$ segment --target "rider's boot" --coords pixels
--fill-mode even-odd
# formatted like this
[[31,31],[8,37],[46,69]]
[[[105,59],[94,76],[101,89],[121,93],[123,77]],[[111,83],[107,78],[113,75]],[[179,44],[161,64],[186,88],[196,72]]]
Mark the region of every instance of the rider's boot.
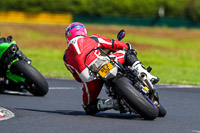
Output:
[[101,111],[110,110],[108,109],[113,109],[117,110],[119,109],[119,105],[117,100],[115,99],[106,99],[108,100],[100,99],[95,99],[93,102],[88,105],[83,105],[84,110],[85,110],[87,115],[94,115],[99,112]]
[[132,68],[136,71],[137,75],[142,74],[142,73],[145,74],[152,83],[153,84],[157,84],[155,83],[159,82],[160,79],[159,78],[154,76],[147,71],[144,66],[140,61],[136,61],[132,66]]
[[118,110],[119,110],[119,105],[117,100],[115,99],[99,99],[97,103],[97,108],[99,111],[103,111],[111,109]]

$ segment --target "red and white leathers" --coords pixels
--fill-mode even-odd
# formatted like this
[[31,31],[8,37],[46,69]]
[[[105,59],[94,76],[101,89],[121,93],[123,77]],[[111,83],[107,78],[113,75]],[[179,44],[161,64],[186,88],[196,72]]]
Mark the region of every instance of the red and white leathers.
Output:
[[[85,57],[92,49],[101,47],[105,49],[115,50],[119,50],[119,51],[111,55],[116,57],[118,62],[122,64],[124,63],[125,59],[124,60],[125,53],[122,49],[128,49],[128,46],[124,43],[114,39],[110,39],[106,37],[99,35],[95,34],[88,37],[78,36],[69,41],[68,46],[68,47],[64,53],[64,57],[63,57],[65,65],[67,68],[73,75],[76,80],[83,83],[83,89],[82,87],[83,95],[83,105],[87,105],[94,101],[98,96],[101,90],[103,83],[100,79],[94,79],[94,77],[90,74],[88,69],[85,65],[84,63]],[[100,53],[97,49],[96,51],[94,51],[88,56],[87,61],[87,65],[91,64],[99,55],[100,57]]]

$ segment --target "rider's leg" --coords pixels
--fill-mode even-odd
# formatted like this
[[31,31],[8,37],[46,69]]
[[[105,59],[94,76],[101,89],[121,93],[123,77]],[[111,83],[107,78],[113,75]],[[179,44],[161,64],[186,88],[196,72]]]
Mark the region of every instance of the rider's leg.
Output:
[[115,99],[99,99],[97,103],[97,107],[99,111],[103,111],[107,110],[112,109],[118,110],[119,108],[119,104],[117,100]]
[[93,102],[88,105],[83,105],[84,110],[85,110],[87,115],[94,115],[99,112],[102,111],[104,111],[112,109],[118,110],[119,109],[119,105],[117,100],[115,99],[95,99]]
[[137,56],[137,52],[133,49],[129,50],[128,49],[125,55],[125,64],[132,67],[130,68],[134,70],[135,70],[137,74],[139,74],[143,73],[147,75],[147,76],[153,84],[156,84],[159,80],[159,78],[152,75],[147,71],[141,61],[138,60]]
[[90,115],[94,115],[98,112],[103,111],[110,109],[117,109],[119,105],[118,104],[117,100],[113,99],[97,99],[98,96],[101,90],[103,84],[101,80],[99,78],[98,80],[94,80],[89,82],[83,83],[84,84],[83,91],[83,105],[84,103],[83,107],[86,112],[86,114]]

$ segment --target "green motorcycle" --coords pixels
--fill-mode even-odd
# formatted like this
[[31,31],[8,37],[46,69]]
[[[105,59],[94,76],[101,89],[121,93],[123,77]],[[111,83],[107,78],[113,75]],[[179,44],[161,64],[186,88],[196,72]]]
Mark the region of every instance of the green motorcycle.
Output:
[[35,96],[43,96],[47,94],[48,90],[48,84],[44,77],[32,66],[31,65],[31,60],[26,57],[19,49],[15,41],[12,40],[12,36],[8,36],[10,37],[4,38],[5,37],[0,38],[0,92],[3,93],[8,90],[8,91],[12,91],[23,92],[27,91],[34,95]]

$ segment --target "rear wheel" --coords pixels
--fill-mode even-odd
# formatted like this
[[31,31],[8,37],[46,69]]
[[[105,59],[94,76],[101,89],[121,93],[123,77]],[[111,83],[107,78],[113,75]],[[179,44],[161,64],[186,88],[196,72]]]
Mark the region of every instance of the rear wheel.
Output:
[[24,89],[26,89],[35,96],[43,96],[47,94],[48,90],[48,84],[47,82],[41,74],[32,66],[28,64],[24,61],[18,60],[20,61],[16,61],[11,67],[11,69],[10,69],[13,74],[16,74],[21,76],[25,78],[25,84],[27,88]]
[[130,106],[139,113],[142,117],[146,119],[151,120],[155,119],[158,115],[158,108],[154,107],[156,106],[142,94],[132,86],[131,82],[128,78],[124,77],[120,77],[119,80],[118,78],[115,84],[115,87],[119,95],[121,95]]

